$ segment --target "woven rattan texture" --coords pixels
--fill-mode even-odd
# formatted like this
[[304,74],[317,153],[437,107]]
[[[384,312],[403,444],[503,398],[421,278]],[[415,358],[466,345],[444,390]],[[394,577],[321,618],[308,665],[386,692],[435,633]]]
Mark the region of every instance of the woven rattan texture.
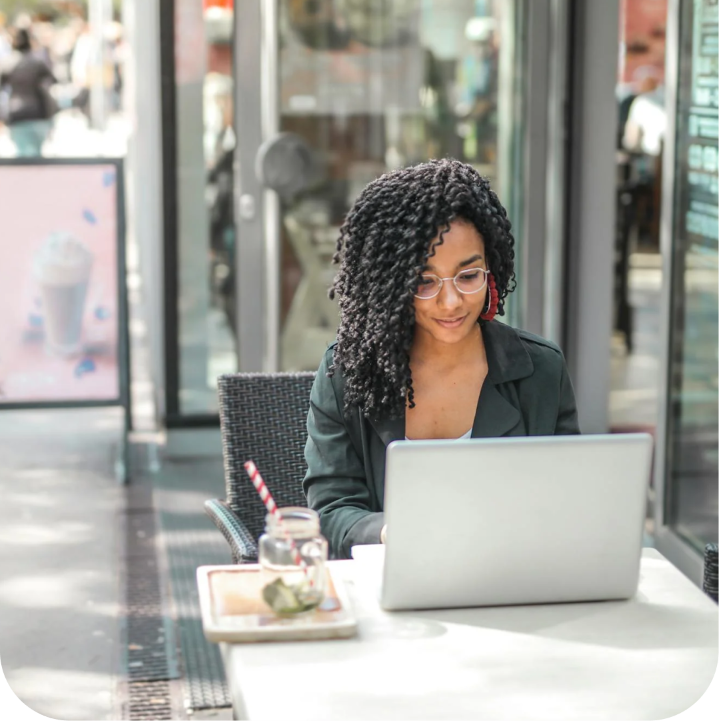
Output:
[[227,502],[244,523],[255,541],[264,529],[265,509],[246,473],[243,464],[250,459],[255,462],[278,506],[305,506],[306,502],[301,485],[306,469],[304,450],[307,434],[306,424],[310,393],[315,373],[282,373],[270,374],[249,373],[224,375],[219,378],[218,387]]
[[204,507],[206,513],[223,535],[229,544],[232,553],[233,563],[256,562],[257,558],[257,546],[245,527],[236,515],[225,502],[218,499],[210,499],[205,502]]

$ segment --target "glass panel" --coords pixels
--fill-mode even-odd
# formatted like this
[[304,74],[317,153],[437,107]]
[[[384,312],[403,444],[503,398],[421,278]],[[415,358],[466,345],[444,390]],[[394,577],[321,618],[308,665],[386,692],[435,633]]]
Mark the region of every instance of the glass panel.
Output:
[[616,91],[618,115],[616,154],[616,214],[614,280],[614,328],[611,350],[611,386],[609,404],[609,426],[613,432],[645,431],[654,432],[657,423],[659,402],[661,344],[660,321],[661,312],[662,264],[659,242],[661,210],[661,175],[663,136],[666,120],[664,101],[665,35],[668,6],[667,0],[620,0],[620,45]]
[[233,163],[234,159],[232,51],[233,13],[231,0],[175,0],[177,191],[179,365],[179,389],[180,411],[183,415],[217,413],[216,379],[219,374],[236,371],[234,262],[235,232],[233,205]]
[[677,120],[675,217],[672,298],[672,330],[670,361],[666,514],[668,524],[699,550],[708,542],[717,542],[717,436],[718,432],[717,403],[718,304],[717,291],[719,281],[717,243],[719,233],[717,179],[719,108],[717,100],[717,0],[693,0],[682,4]]
[[[502,67],[501,47],[509,29],[514,43],[514,0],[314,0],[305,2],[279,1],[280,54],[280,130],[300,134],[314,150],[324,173],[311,189],[295,201],[283,204],[282,219],[280,366],[287,370],[316,369],[325,346],[334,339],[338,320],[336,305],[327,299],[327,289],[335,272],[330,263],[340,225],[354,200],[367,183],[388,170],[438,157],[451,156],[471,163],[499,189],[508,179],[499,177],[499,168],[512,168],[513,162],[499,157],[499,116],[512,118],[511,109],[500,107],[499,77],[517,79],[516,68]],[[504,193],[503,198],[512,218],[511,199]],[[519,187],[521,179],[515,171],[511,185]],[[503,127],[513,133],[511,120]]]

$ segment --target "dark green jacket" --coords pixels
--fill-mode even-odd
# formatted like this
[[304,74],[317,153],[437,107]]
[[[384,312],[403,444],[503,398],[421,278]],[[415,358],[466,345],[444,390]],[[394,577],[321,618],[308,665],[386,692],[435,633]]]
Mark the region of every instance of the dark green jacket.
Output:
[[[357,408],[348,415],[342,412],[344,381],[339,368],[331,379],[326,376],[334,351],[334,344],[328,348],[321,363],[311,393],[305,456],[308,468],[303,484],[309,507],[320,514],[322,532],[328,540],[333,557],[349,557],[351,545],[379,543],[384,519],[383,508],[386,447],[391,441],[405,439],[405,417],[377,422],[369,421]],[[472,438],[509,436],[579,434],[574,394],[562,352],[556,345],[532,334],[492,321],[482,327],[488,363],[488,374],[481,390],[472,431]]]

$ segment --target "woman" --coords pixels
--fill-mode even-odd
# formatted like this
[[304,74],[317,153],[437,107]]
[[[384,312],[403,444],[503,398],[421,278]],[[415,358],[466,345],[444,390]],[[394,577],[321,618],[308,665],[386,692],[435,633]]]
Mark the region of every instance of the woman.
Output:
[[341,229],[334,261],[341,265],[330,294],[339,300],[341,319],[336,342],[325,352],[311,393],[305,454],[308,470],[303,485],[309,506],[317,511],[334,557],[349,557],[351,545],[384,542],[386,535],[383,512],[385,448],[393,440],[569,434],[579,433],[574,395],[563,356],[556,345],[532,334],[506,326],[493,318],[504,313],[504,299],[514,288],[514,241],[506,212],[486,180],[470,166],[454,160],[438,160],[389,173],[370,183],[358,197]]
[[11,138],[16,147],[18,157],[36,157],[42,155],[42,146],[51,131],[51,119],[57,108],[48,88],[56,82],[51,70],[45,61],[32,53],[30,34],[24,29],[18,29],[15,33],[13,41],[13,52],[0,69],[0,86],[8,85],[9,89],[7,124],[9,128]]

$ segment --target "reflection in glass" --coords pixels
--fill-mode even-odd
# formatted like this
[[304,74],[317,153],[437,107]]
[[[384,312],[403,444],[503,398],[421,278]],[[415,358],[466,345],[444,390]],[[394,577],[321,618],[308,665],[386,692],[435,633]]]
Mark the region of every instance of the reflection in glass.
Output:
[[613,432],[641,431],[654,432],[657,424],[659,401],[659,359],[661,355],[660,319],[661,315],[662,260],[659,241],[661,211],[662,159],[667,121],[664,94],[667,0],[620,0],[620,51],[616,89],[617,128],[616,151],[616,219],[614,243],[613,332],[611,346],[611,389],[609,403],[609,426]]
[[179,283],[178,304],[179,334],[179,384],[180,412],[184,415],[217,412],[216,379],[219,374],[236,371],[234,258],[236,243],[233,204],[233,165],[234,161],[232,43],[233,14],[231,1],[223,0],[175,0],[175,59],[177,142],[177,219]]
[[281,1],[279,7],[279,86],[280,130],[302,136],[313,150],[320,172],[307,190],[282,202],[281,311],[281,367],[286,370],[315,370],[326,347],[334,338],[338,320],[336,305],[328,300],[326,293],[334,272],[330,262],[344,217],[363,186],[386,171],[438,157],[451,156],[473,164],[481,174],[498,181],[498,86],[502,16],[514,3],[510,0],[320,0],[310,2]]
[[670,360],[667,465],[667,517],[669,525],[701,552],[705,543],[717,541],[718,407],[717,356],[719,347],[717,290],[719,281],[717,244],[719,235],[717,176],[719,105],[717,101],[717,3],[707,0],[682,3],[681,35],[677,117],[675,215]]

